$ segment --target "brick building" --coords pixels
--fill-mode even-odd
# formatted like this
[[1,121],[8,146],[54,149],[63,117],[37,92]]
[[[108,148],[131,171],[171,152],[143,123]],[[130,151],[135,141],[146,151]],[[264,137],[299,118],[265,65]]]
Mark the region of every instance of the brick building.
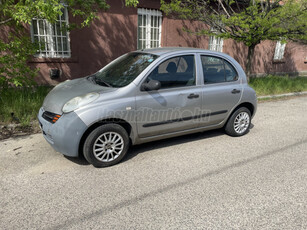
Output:
[[[138,49],[156,47],[178,46],[183,47],[195,47],[214,50],[226,53],[233,57],[243,66],[247,55],[247,49],[243,44],[237,43],[231,40],[225,40],[214,37],[190,35],[182,30],[183,26],[193,29],[203,28],[204,24],[197,22],[193,22],[173,19],[166,16],[160,11],[160,0],[151,0],[141,1],[137,8],[128,8],[123,5],[124,1],[118,0],[109,1],[111,8],[106,12],[99,12],[99,19],[95,20],[90,27],[86,28],[78,29],[68,32],[61,28],[61,25],[73,22],[74,19],[69,17],[69,13],[66,10],[56,24],[51,24],[42,19],[34,20],[30,29],[30,33],[33,40],[46,42],[46,46],[40,50],[36,57],[30,63],[30,65],[40,68],[39,75],[37,81],[42,84],[55,84],[66,79],[71,79],[85,76],[95,72],[111,61],[124,53]],[[252,70],[253,74],[260,75],[271,73],[281,74],[307,75],[307,45],[293,43],[281,44],[280,42],[264,41],[256,47],[254,59],[254,66]],[[59,78],[52,80],[50,77],[50,69],[59,69],[61,73]]]

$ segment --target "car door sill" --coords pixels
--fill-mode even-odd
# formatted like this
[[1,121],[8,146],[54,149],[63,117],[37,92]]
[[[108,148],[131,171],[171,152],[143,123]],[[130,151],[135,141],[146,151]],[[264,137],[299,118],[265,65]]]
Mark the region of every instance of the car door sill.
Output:
[[153,141],[179,136],[195,133],[205,131],[219,128],[223,127],[224,123],[224,121],[221,122],[221,123],[214,125],[200,127],[191,129],[174,132],[165,134],[157,135],[148,137],[136,138],[135,142],[133,144],[135,145]]

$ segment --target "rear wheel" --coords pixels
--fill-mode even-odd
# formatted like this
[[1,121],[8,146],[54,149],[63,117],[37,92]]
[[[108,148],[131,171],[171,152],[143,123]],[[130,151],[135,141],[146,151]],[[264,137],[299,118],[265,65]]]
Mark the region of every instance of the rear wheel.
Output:
[[229,119],[225,127],[225,131],[228,135],[233,136],[242,136],[249,132],[249,130],[251,122],[251,114],[249,110],[245,107],[241,107],[234,112]]
[[121,126],[117,124],[105,124],[93,130],[86,139],[84,145],[83,150],[84,156],[88,162],[97,167],[105,167],[110,166],[116,164],[121,161],[127,152],[129,147],[129,138],[127,133],[125,129]]

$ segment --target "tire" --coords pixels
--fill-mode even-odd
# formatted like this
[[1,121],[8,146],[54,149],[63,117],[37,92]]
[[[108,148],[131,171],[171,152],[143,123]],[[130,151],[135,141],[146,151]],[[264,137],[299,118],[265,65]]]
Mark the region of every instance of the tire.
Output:
[[98,127],[91,132],[86,139],[84,143],[83,149],[83,153],[86,160],[94,166],[97,167],[106,167],[114,165],[121,161],[126,154],[129,148],[130,143],[128,135],[125,129],[121,126],[117,124],[106,124]]
[[228,135],[236,137],[245,135],[245,134],[249,132],[250,127],[251,123],[251,115],[250,110],[245,107],[240,107],[242,108],[237,109],[231,116],[227,122],[225,126],[225,131]]

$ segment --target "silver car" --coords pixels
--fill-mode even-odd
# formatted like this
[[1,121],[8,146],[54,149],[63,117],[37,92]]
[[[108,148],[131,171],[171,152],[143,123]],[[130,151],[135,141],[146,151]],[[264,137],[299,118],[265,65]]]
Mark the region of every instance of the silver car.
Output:
[[135,145],[147,142],[213,129],[224,128],[226,133],[232,136],[242,136],[248,132],[257,107],[257,99],[255,91],[248,86],[245,73],[239,64],[231,57],[225,54],[200,49],[182,48],[159,48],[157,49],[149,49],[128,53],[118,58],[93,75],[78,79],[66,81],[56,86],[46,97],[38,115],[39,122],[44,136],[48,143],[57,151],[67,156],[76,157],[83,154],[87,161],[97,167],[111,166],[121,161],[126,154],[130,145]]

